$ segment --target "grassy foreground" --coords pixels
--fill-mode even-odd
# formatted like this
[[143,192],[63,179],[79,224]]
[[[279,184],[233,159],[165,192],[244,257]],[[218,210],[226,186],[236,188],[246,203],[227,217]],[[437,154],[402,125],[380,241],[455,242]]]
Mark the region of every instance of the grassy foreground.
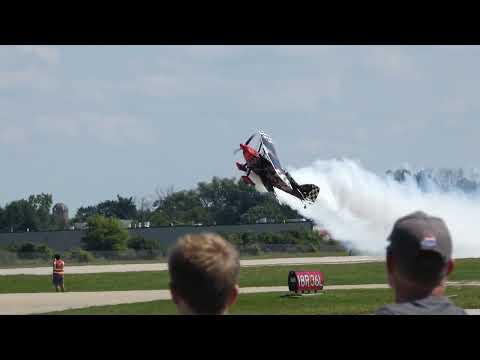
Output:
[[[293,266],[270,266],[242,268],[240,274],[240,287],[271,286],[286,286],[288,273],[291,270],[319,270],[325,272],[325,285],[381,284],[386,282],[385,263],[366,263],[360,264],[309,265]],[[148,272],[107,273],[97,274],[69,274],[67,269],[65,284],[67,291],[115,291],[138,290],[149,290],[168,289],[168,271]],[[0,293],[24,293],[47,292],[54,291],[51,282],[51,276],[23,275],[14,275],[12,276],[0,276]],[[454,281],[465,281],[480,280],[480,259],[465,259],[456,261],[456,266],[449,280]]]
[[[229,313],[233,315],[305,315],[372,314],[383,305],[393,301],[393,295],[391,289],[380,289],[376,290],[338,290],[326,291],[318,295],[291,298],[285,297],[283,293],[241,294],[238,301],[231,309]],[[172,315],[177,314],[175,306],[171,300],[160,300],[162,301],[145,302],[141,303],[94,307],[49,313],[55,315]],[[449,287],[447,291],[447,296],[452,296],[452,301],[457,305],[464,308],[480,308],[480,287],[465,287],[461,288]]]

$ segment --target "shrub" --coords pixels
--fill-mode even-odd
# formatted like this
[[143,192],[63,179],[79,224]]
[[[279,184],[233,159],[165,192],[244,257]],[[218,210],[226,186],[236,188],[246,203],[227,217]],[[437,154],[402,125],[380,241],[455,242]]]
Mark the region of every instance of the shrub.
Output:
[[17,255],[11,251],[5,250],[1,249],[3,250],[0,250],[0,264],[4,265],[15,264],[17,259]]
[[157,254],[162,253],[161,248],[159,241],[144,238],[140,236],[133,236],[128,241],[128,247],[138,252],[137,256],[148,258],[154,258]]
[[236,246],[242,249],[250,249],[249,245],[257,244],[266,249],[273,249],[268,251],[291,251],[314,252],[325,250],[331,251],[336,250],[340,251],[345,250],[343,245],[337,241],[327,237],[323,234],[316,231],[304,231],[292,230],[294,231],[257,233],[221,233],[222,236]]
[[140,236],[133,236],[135,237],[131,237],[128,241],[128,247],[130,248],[138,251],[143,250],[155,250],[160,249],[160,245],[158,241],[149,239],[146,239]]
[[50,259],[54,257],[54,251],[46,245],[44,244],[42,244],[36,247],[36,252],[40,254],[43,257],[49,258]]
[[85,235],[81,240],[85,247],[85,250],[94,251],[120,251],[127,250],[127,242],[129,235],[127,230],[123,228],[118,219],[112,218],[107,218],[99,215],[92,217],[88,220],[88,228]]
[[240,248],[240,253],[246,254],[249,255],[259,255],[262,251],[262,250],[259,244],[255,243],[251,244],[249,244]]
[[95,256],[91,253],[88,251],[79,248],[75,248],[77,249],[74,249],[70,252],[69,257],[73,260],[83,263],[91,262],[95,260]]
[[50,259],[54,256],[54,251],[44,244],[36,245],[30,242],[26,242],[18,246],[17,251],[17,256],[22,259],[33,259],[37,258],[46,259]]

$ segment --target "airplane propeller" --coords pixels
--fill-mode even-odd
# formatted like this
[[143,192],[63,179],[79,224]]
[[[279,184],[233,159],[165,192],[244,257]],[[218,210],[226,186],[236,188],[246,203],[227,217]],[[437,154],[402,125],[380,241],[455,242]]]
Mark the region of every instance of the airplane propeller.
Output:
[[[249,137],[245,143],[245,145],[248,145],[255,136],[256,135],[255,133]],[[234,155],[238,153],[241,149],[242,148],[237,148],[239,149],[234,150]]]
[[255,135],[254,133],[253,135],[251,135],[247,141],[246,140],[245,145],[248,145]]

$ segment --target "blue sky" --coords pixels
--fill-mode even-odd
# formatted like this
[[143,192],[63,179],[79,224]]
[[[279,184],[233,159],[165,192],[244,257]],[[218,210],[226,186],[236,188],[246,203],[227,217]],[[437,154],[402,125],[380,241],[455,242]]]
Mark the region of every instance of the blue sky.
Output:
[[0,204],[41,192],[53,193],[54,201],[66,202],[73,215],[77,207],[113,198],[118,194],[140,198],[173,185],[177,190],[194,187],[198,181],[208,181],[214,176],[228,177],[237,176],[232,151],[256,129],[261,129],[273,136],[282,164],[294,167],[308,166],[314,160],[346,157],[358,160],[368,169],[379,172],[408,163],[415,167],[478,167],[480,87],[480,50],[478,46],[90,46],[0,46],[0,161],[2,165]]

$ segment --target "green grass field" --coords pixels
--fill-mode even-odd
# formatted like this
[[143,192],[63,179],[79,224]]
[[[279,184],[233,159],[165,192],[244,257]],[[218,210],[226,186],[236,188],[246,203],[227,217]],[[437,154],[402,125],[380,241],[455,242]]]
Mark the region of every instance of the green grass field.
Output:
[[[376,290],[336,290],[323,292],[318,295],[297,297],[284,297],[282,293],[243,294],[239,296],[238,302],[231,308],[229,313],[233,315],[323,315],[328,314],[332,315],[341,314],[345,315],[352,314],[371,314],[383,305],[393,301],[393,292],[389,289],[380,289]],[[177,314],[175,306],[171,300],[164,300],[150,302],[94,307],[50,313],[56,315],[172,315]],[[461,288],[449,287],[447,291],[447,296],[451,296],[454,303],[463,308],[480,308],[480,287],[465,287]]]
[[[325,272],[325,285],[381,284],[386,282],[385,263],[366,263],[360,264],[311,265],[293,266],[271,266],[242,268],[240,274],[240,287],[269,286],[286,286],[288,273],[291,270],[319,270]],[[96,274],[69,274],[67,269],[65,284],[67,291],[115,291],[168,289],[168,271],[149,272],[106,273]],[[51,276],[23,275],[14,275],[12,276],[0,276],[0,293],[24,293],[47,292],[54,291],[51,282]],[[480,269],[480,259],[457,260],[455,270],[448,280],[457,281],[465,281],[480,280],[479,267]]]

